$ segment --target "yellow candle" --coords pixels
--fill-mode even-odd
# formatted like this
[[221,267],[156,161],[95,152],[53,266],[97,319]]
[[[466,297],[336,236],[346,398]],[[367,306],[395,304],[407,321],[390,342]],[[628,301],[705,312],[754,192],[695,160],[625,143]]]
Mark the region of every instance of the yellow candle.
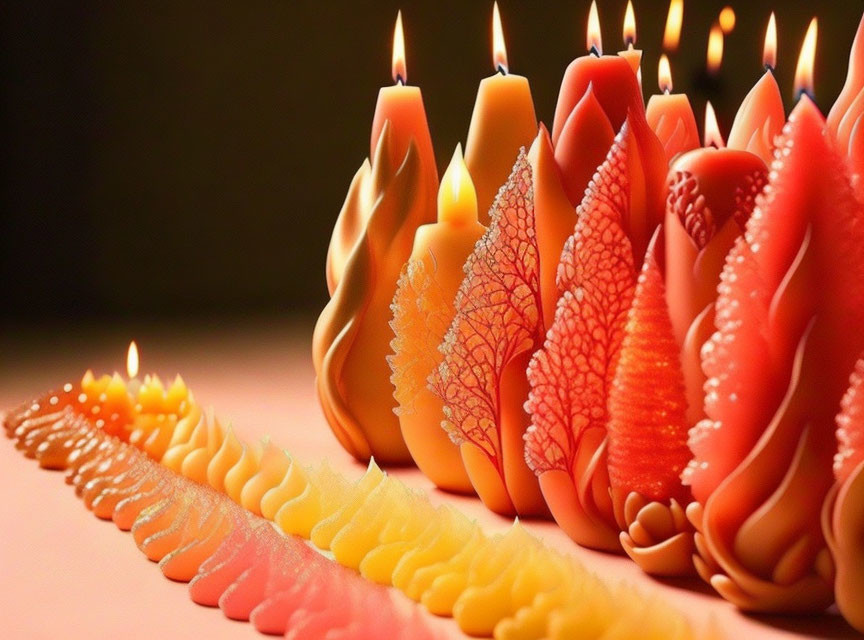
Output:
[[537,121],[532,96],[527,78],[509,73],[508,61],[497,2],[493,6],[493,65],[497,72],[492,76],[482,80],[479,87],[465,147],[465,160],[476,190],[480,223],[487,225],[489,221],[489,210],[500,187],[506,182],[521,147],[530,145],[537,132]]

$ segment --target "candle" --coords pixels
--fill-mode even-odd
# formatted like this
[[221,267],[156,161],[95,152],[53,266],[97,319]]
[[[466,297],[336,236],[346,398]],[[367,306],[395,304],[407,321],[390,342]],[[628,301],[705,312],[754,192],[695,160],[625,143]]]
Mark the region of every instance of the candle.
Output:
[[[665,175],[667,170],[667,163],[662,146],[646,122],[641,89],[629,63],[622,56],[603,56],[599,20],[595,1],[590,11],[587,32],[588,55],[577,58],[568,66],[561,83],[553,124],[552,141],[556,148],[560,144],[565,126],[590,87],[596,100],[609,122],[614,132],[620,131],[626,119],[630,121],[629,134],[640,151],[631,155],[631,165],[627,169],[634,173],[632,199],[625,225],[633,246],[634,254],[640,262],[653,230],[662,220]],[[562,176],[583,175],[596,169],[596,165],[590,166],[594,159],[586,156],[580,159],[577,152],[567,154],[574,163],[559,162]],[[567,191],[572,194],[576,191],[572,183]],[[637,180],[636,173],[642,174]]]
[[452,321],[454,313],[453,301],[464,276],[463,265],[486,228],[478,222],[477,197],[459,144],[441,181],[438,199],[438,222],[418,227],[410,259],[403,270],[393,301],[394,318],[391,322],[395,337],[391,344],[394,352],[389,358],[402,435],[415,463],[439,488],[462,493],[472,493],[473,489],[461,459],[460,451],[441,427],[444,417],[442,400],[427,388],[427,380],[440,363],[442,355],[438,349]]
[[755,205],[756,198],[767,181],[767,167],[760,157],[749,152],[724,148],[713,109],[710,102],[706,103],[705,147],[682,154],[672,164],[669,174],[669,194],[664,226],[666,296],[675,339],[680,349],[688,403],[687,417],[691,427],[703,416],[703,386],[705,379],[701,369],[700,349],[713,332],[713,308],[726,256],[742,233]]
[[617,54],[627,60],[636,75],[641,88],[641,66],[642,51],[635,48],[637,31],[636,27],[635,14],[632,3],[632,0],[628,0],[623,26],[623,40],[625,45],[625,49]]
[[500,187],[507,179],[521,147],[528,147],[537,133],[537,122],[532,96],[527,78],[510,73],[497,1],[493,6],[493,65],[497,72],[480,82],[468,133],[465,150],[465,160],[477,193],[477,202],[480,222],[487,226],[489,221],[489,210]]
[[827,119],[828,128],[841,154],[847,157],[855,186],[863,200],[861,175],[864,174],[864,126],[860,126],[864,112],[864,17],[862,17],[851,50],[846,78],[843,89],[831,109]]
[[747,233],[730,254],[717,303],[717,331],[704,349],[703,367],[709,378],[705,403],[707,418],[690,435],[694,458],[688,478],[696,501],[687,511],[700,533],[698,570],[723,596],[749,611],[820,611],[833,602],[833,571],[825,569],[829,554],[822,536],[820,514],[833,481],[832,464],[836,446],[833,423],[855,361],[864,347],[864,307],[859,274],[864,273],[864,230],[859,223],[861,209],[838,154],[831,146],[824,119],[810,97],[816,32],[815,21],[808,31],[796,75],[796,92],[802,95],[783,131],[767,188],[747,226]]
[[728,144],[729,148],[749,151],[759,156],[767,165],[772,161],[775,140],[785,123],[785,114],[782,98],[774,74],[776,63],[776,54],[777,38],[775,17],[772,11],[766,33],[762,59],[767,70],[747,95],[738,110],[729,134]]
[[689,99],[685,93],[675,94],[671,93],[673,87],[671,70],[667,56],[662,54],[658,67],[658,83],[662,94],[652,95],[647,105],[646,114],[647,122],[662,144],[668,161],[672,161],[674,157],[683,152],[699,147],[699,137],[695,119]]

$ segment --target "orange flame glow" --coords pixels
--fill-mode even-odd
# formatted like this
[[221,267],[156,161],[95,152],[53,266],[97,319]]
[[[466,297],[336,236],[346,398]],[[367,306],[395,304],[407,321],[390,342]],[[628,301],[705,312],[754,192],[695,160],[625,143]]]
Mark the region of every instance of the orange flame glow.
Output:
[[734,9],[730,6],[725,6],[720,12],[718,20],[720,26],[724,34],[728,34],[734,30],[736,23],[736,15]]
[[632,0],[628,0],[623,25],[623,38],[625,46],[632,47],[636,42],[637,33],[635,15],[634,9],[632,4]]
[[777,60],[777,31],[775,15],[773,11],[770,16],[766,31],[763,52],[763,64],[770,69],[775,69]]
[[704,137],[704,147],[713,146],[717,148],[724,148],[725,144],[721,135],[714,108],[710,101],[706,101]]
[[500,15],[499,7],[496,1],[493,5],[492,36],[493,44],[493,67],[505,74],[508,72],[508,61]]
[[599,18],[596,0],[593,0],[590,8],[587,29],[586,48],[590,51],[595,50],[598,55],[602,55],[602,38]]
[[128,377],[131,379],[137,376],[139,369],[139,357],[138,348],[136,343],[133,339],[129,345],[127,353],[127,365],[126,363]]
[[671,93],[673,86],[671,70],[669,60],[666,54],[662,54],[659,61],[658,68],[658,85],[662,93]]
[[719,24],[714,24],[711,29],[709,35],[707,51],[707,69],[709,73],[714,74],[718,71],[722,62],[724,43],[724,37],[723,32]]
[[817,42],[818,28],[817,18],[814,17],[810,23],[803,42],[796,67],[794,87],[796,96],[800,96],[801,92],[812,96],[814,87],[814,75],[813,71],[814,67]]
[[393,40],[392,67],[392,76],[395,84],[407,84],[407,72],[404,36],[402,21],[401,9],[397,14]]
[[680,41],[680,36],[683,19],[683,0],[670,0],[663,40],[663,48],[667,51],[676,51]]

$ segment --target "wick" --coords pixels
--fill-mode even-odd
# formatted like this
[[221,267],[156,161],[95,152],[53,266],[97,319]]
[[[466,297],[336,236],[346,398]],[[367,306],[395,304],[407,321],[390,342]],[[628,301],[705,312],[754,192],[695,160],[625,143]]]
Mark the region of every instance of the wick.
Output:
[[669,87],[665,87],[663,90],[663,94],[666,95],[670,95],[671,91]]
[[396,85],[400,86],[404,86],[405,82],[401,74],[397,74],[396,81]]
[[601,54],[597,46],[592,44],[592,45],[589,51],[589,54],[599,58]]
[[628,36],[625,42],[627,49],[632,51],[634,48],[635,42],[634,38]]
[[771,65],[772,64],[766,62],[764,65],[766,71],[770,71],[773,74],[775,71],[775,67]]
[[499,63],[497,66],[497,72],[504,76],[508,75],[508,71],[507,67],[502,64]]

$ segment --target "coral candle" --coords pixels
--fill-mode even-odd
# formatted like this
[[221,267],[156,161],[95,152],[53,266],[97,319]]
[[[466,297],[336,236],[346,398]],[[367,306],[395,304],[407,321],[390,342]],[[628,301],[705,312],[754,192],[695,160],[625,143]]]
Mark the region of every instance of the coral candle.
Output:
[[663,53],[658,66],[658,82],[661,92],[652,96],[647,104],[646,117],[649,125],[663,145],[667,160],[671,162],[674,157],[681,153],[699,147],[699,137],[695,119],[689,99],[685,93],[672,94],[673,84],[671,70],[667,56]]
[[775,138],[780,132],[785,122],[785,112],[781,95],[773,72],[776,66],[777,44],[776,19],[772,11],[766,33],[763,54],[763,60],[766,70],[761,78],[746,96],[737,113],[730,132],[728,142],[729,148],[749,151],[759,156],[766,164],[770,164],[772,158]]
[[624,21],[623,30],[623,38],[626,49],[619,52],[619,56],[625,58],[631,66],[638,79],[641,87],[641,66],[642,51],[635,48],[637,31],[636,30],[635,14],[632,3],[632,0],[628,0]]

